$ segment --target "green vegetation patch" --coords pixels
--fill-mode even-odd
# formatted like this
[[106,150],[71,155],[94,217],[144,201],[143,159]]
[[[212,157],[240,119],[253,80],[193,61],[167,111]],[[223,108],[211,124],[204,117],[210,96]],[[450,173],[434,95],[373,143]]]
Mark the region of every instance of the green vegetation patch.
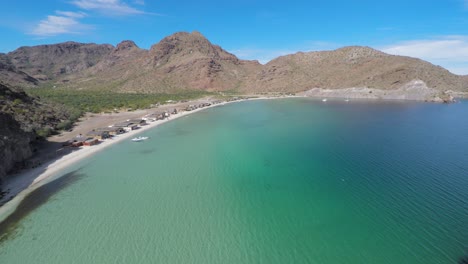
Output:
[[[148,108],[155,104],[163,104],[169,100],[174,101],[196,99],[210,94],[206,92],[196,91],[187,91],[170,94],[162,93],[158,94],[128,93],[119,93],[104,91],[76,90],[49,88],[37,88],[26,91],[30,94],[55,103],[60,103],[74,110],[77,110],[81,112],[90,112],[97,113],[105,111],[111,111],[115,109],[133,109],[131,110]],[[67,123],[62,125],[67,128]]]

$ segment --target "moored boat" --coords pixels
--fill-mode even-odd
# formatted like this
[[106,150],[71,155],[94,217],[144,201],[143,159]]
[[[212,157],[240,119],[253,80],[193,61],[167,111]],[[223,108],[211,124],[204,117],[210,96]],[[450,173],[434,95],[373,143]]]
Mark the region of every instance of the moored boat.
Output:
[[140,137],[133,138],[132,141],[135,142],[139,142],[147,139],[150,137],[144,137],[140,136]]

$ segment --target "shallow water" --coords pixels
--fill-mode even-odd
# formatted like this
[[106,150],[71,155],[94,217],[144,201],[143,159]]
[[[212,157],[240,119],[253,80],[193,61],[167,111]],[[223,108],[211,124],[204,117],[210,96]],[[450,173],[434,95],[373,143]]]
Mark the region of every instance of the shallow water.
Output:
[[468,252],[468,101],[450,105],[398,102],[322,102],[305,99],[289,99],[245,102],[213,108],[166,124],[143,134],[151,139],[138,143],[128,141],[111,147],[78,165],[79,169],[57,184],[41,188],[19,208],[17,215],[1,226],[0,263],[410,263],[455,263]]

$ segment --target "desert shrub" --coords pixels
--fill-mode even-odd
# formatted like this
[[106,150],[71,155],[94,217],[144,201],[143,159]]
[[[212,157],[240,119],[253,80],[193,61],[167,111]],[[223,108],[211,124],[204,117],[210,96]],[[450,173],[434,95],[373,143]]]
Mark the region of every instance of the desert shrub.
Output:
[[22,103],[22,100],[18,98],[16,98],[15,100],[14,98],[13,105],[14,106],[16,106]]
[[43,138],[46,138],[52,134],[53,130],[49,127],[43,127],[45,128],[41,128],[37,130],[36,129],[36,133],[39,137]]
[[64,121],[58,124],[56,128],[58,130],[67,130],[71,128],[72,128],[73,124],[73,122],[69,120],[65,121]]

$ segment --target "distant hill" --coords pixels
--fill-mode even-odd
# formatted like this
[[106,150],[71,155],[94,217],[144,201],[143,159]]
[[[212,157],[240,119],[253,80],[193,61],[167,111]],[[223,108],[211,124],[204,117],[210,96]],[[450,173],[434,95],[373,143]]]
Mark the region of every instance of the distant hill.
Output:
[[389,55],[368,47],[353,46],[342,48],[332,51],[309,52],[305,53],[301,52],[291,55],[283,56],[273,60],[267,64],[263,68],[252,80],[254,89],[265,91],[302,91],[314,88],[334,89],[356,87],[367,87],[387,90],[392,89],[397,89],[414,80],[422,80],[428,87],[442,91],[449,90],[468,91],[468,83],[464,77],[453,74],[441,67],[419,59],[409,57]]
[[302,92],[315,88],[325,89],[364,88],[387,90],[406,89],[416,83],[419,88],[442,93],[448,90],[468,93],[468,76],[459,76],[423,60],[401,56],[394,56],[366,47],[346,47],[332,51],[302,52],[277,58],[263,66],[256,61],[241,60],[209,41],[198,32],[179,32],[165,38],[147,50],[139,48],[133,41],[127,40],[114,47],[110,45],[85,44],[70,42],[32,47],[23,47],[6,54],[8,63],[20,71],[35,79],[40,85],[45,83],[61,88],[103,90],[125,93],[168,93],[189,90],[218,91],[236,91],[242,93],[285,92]]
[[9,59],[17,69],[25,72],[37,79],[43,81],[53,80],[61,76],[81,71],[93,66],[98,62],[106,55],[112,51],[113,47],[112,45],[85,44],[73,42],[67,42],[51,45],[42,45],[30,47],[21,47],[14,51],[7,54]]
[[94,66],[71,76],[66,76],[67,86],[73,88],[83,88],[110,89],[121,92],[167,92],[191,89],[209,91],[238,89],[243,86],[251,73],[259,70],[261,66],[258,62],[240,60],[235,56],[227,52],[218,46],[212,44],[198,32],[188,33],[180,32],[165,38],[147,50],[140,49],[131,41],[125,41],[121,43],[98,63]]

